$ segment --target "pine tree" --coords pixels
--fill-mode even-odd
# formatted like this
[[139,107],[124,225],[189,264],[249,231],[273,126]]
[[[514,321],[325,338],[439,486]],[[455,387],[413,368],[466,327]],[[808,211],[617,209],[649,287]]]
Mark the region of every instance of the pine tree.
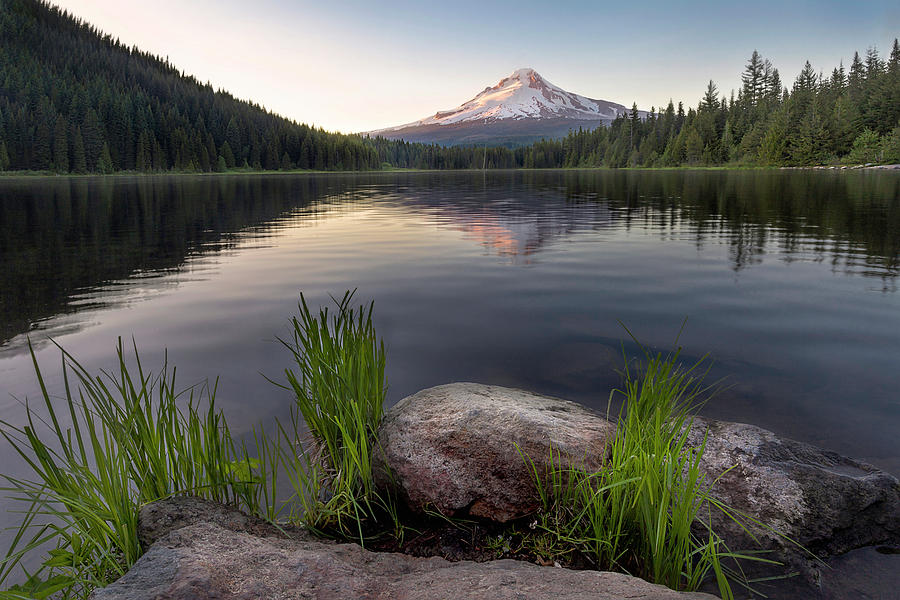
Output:
[[759,158],[762,164],[773,165],[779,165],[784,164],[786,157],[788,134],[788,110],[785,108],[780,108],[773,116],[766,129],[759,148]]
[[90,109],[85,118],[82,127],[82,136],[86,157],[88,171],[97,171],[100,157],[104,143],[104,140],[99,117],[94,109]]
[[42,122],[37,128],[34,135],[31,168],[35,170],[49,170],[52,166],[51,134],[48,125]]
[[242,147],[241,132],[235,117],[231,117],[228,122],[225,134],[225,140],[230,146],[232,153],[240,151]]
[[641,123],[636,102],[634,102],[630,113],[629,136],[629,152],[633,151],[636,145],[640,143],[640,131],[641,133],[640,123]]
[[227,168],[231,169],[235,167],[236,160],[232,149],[228,141],[223,142],[223,143],[219,154],[225,158]]
[[761,120],[754,123],[750,128],[743,136],[737,146],[737,157],[742,160],[752,162],[758,162],[761,148],[768,126],[766,122]]
[[865,77],[865,69],[861,59],[860,58],[858,52],[855,52],[848,75],[848,88],[850,95],[857,102],[861,93]]
[[881,73],[883,66],[876,48],[874,46],[869,48],[868,47],[865,64],[865,74],[866,80],[871,81],[873,80]]
[[842,60],[839,67],[834,69],[832,75],[830,83],[832,90],[838,93],[842,92],[846,88],[847,82],[846,76]]
[[74,132],[72,148],[72,171],[79,174],[87,173],[87,167],[85,149],[81,132],[81,128],[76,126]]
[[718,90],[716,84],[711,80],[710,80],[703,98],[700,103],[699,107],[700,111],[716,111],[719,107]]
[[115,168],[111,156],[108,144],[104,142],[101,151],[97,166],[97,171],[104,174],[108,174],[113,172]]
[[893,42],[892,50],[890,56],[887,67],[888,72],[895,75],[900,73],[900,45],[896,37]]
[[900,45],[895,37],[891,54],[887,66],[886,76],[881,78],[876,98],[880,103],[883,131],[886,135],[887,129],[900,124]]
[[166,152],[161,143],[158,140],[154,142],[153,153],[153,171],[165,171],[172,167]]
[[830,123],[831,150],[837,155],[844,155],[850,151],[855,134],[855,124],[858,119],[858,114],[855,106],[848,96],[842,94],[835,102],[832,112],[832,117]]
[[765,91],[766,82],[765,77],[765,65],[757,50],[754,50],[741,77],[743,98],[750,106],[755,106],[761,101]]
[[206,149],[211,161],[217,161],[217,157],[219,156],[212,134],[208,133],[206,139]]
[[798,165],[810,165],[821,164],[827,157],[826,149],[827,143],[827,134],[823,121],[814,107],[807,114],[801,123],[799,132],[794,143],[789,149],[791,161]]
[[880,161],[895,164],[900,163],[900,126],[893,129],[888,135],[884,136],[880,150]]
[[200,159],[199,164],[201,171],[208,172],[212,170],[212,165],[208,151],[205,146],[201,146],[200,153]]
[[[264,164],[263,162],[263,167],[268,170],[275,170],[280,166],[278,158],[278,147],[277,140],[273,139],[266,145]],[[320,164],[317,163],[316,168],[319,170],[324,170],[324,163]],[[319,156],[321,157],[323,153],[319,152]]]
[[685,139],[685,160],[690,164],[694,165],[699,163],[702,158],[704,149],[704,143],[699,133],[693,127],[689,127]]
[[869,129],[864,129],[854,141],[852,150],[848,156],[848,161],[852,163],[873,163],[879,161],[880,157],[881,143],[880,136],[875,132]]
[[260,152],[260,148],[258,144],[253,144],[251,148],[249,156],[248,161],[251,167],[258,170],[262,169],[262,166]]
[[662,118],[662,122],[661,129],[663,138],[667,143],[674,134],[675,120],[675,113],[673,101],[670,99]]
[[6,143],[4,140],[0,140],[0,172],[9,170],[10,166],[10,160],[8,152]]
[[135,167],[140,172],[152,171],[152,150],[153,144],[148,130],[143,130],[138,139],[136,152]]
[[767,79],[767,101],[771,104],[777,104],[781,101],[783,92],[783,85],[781,81],[780,75],[777,69],[772,69],[768,78]]
[[298,168],[305,169],[309,169],[311,166],[311,146],[308,136],[303,141],[301,147],[298,163]]
[[69,144],[67,136],[68,126],[64,117],[60,114],[57,118],[54,129],[53,152],[53,169],[60,173],[67,173],[69,170],[69,158],[68,154]]
[[734,143],[734,138],[730,121],[726,121],[721,141],[721,160],[725,162],[731,161],[735,154]]
[[816,91],[818,83],[818,77],[810,62],[806,61],[803,69],[795,81],[794,88],[794,93],[801,92],[806,95],[811,95]]

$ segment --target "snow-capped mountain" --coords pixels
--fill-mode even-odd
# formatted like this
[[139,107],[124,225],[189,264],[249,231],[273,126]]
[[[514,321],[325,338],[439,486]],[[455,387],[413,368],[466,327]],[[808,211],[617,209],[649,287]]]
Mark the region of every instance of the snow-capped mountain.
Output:
[[421,142],[448,144],[484,143],[515,144],[529,143],[540,138],[554,138],[563,136],[571,129],[583,128],[590,129],[610,122],[628,110],[623,105],[603,100],[593,99],[569,92],[550,83],[533,69],[524,68],[517,70],[494,86],[486,88],[472,99],[452,110],[440,111],[433,115],[405,125],[368,132],[367,135]]

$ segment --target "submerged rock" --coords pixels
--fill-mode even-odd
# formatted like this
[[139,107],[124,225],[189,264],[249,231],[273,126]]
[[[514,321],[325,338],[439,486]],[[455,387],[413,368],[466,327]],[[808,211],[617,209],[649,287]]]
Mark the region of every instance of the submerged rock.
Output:
[[834,556],[862,546],[900,542],[900,485],[896,478],[868,464],[800,442],[780,437],[769,431],[751,425],[718,421],[695,417],[688,441],[693,446],[701,445],[705,434],[707,439],[701,467],[709,484],[718,479],[712,488],[712,495],[768,527],[762,527],[749,521],[746,530],[718,510],[711,511],[712,525],[732,549],[755,549],[760,547],[777,551],[773,558],[785,561],[809,574],[815,566],[810,555],[783,535],[821,557]]
[[[106,588],[94,591],[93,600],[166,600],[335,599],[397,599],[442,600],[448,598],[466,598],[474,600],[517,599],[677,600],[681,599],[712,600],[715,596],[699,593],[680,593],[623,574],[559,569],[510,560],[477,563],[465,561],[452,563],[439,558],[416,558],[399,554],[370,552],[355,544],[338,544],[299,538],[237,511],[195,498],[161,502],[151,506],[153,515],[141,514],[141,537],[153,545],[126,575]],[[201,520],[204,513],[211,515],[212,521]]]
[[434,509],[446,515],[480,517],[503,522],[532,513],[539,505],[529,468],[520,452],[529,457],[541,470],[548,465],[551,446],[558,461],[592,470],[601,468],[607,455],[607,442],[615,436],[615,426],[581,405],[520,390],[472,383],[454,383],[430,388],[403,399],[388,411],[378,431],[381,449],[375,453],[393,472],[395,485],[415,512]]

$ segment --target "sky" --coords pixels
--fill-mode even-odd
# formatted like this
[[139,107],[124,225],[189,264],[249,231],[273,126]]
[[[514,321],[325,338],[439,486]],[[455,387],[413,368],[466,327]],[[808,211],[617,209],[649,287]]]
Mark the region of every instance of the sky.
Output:
[[725,95],[740,87],[740,74],[754,48],[778,68],[785,84],[790,84],[808,59],[816,69],[829,73],[841,60],[848,65],[854,53],[875,46],[885,58],[895,37],[900,36],[900,1],[777,1],[589,2],[550,0],[428,2],[401,0],[308,2],[304,0],[53,0],[56,4],[126,43],[167,58],[179,69],[243,99],[251,100],[283,116],[334,131],[358,132],[407,123],[462,104],[518,68],[531,67],[555,85],[581,95],[645,108],[664,106],[670,98],[695,106],[711,78]]

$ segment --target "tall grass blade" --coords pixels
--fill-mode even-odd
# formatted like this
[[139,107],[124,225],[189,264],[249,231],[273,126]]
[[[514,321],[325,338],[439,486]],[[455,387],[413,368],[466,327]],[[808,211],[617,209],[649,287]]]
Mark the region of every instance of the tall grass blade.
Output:
[[25,402],[25,426],[0,421],[0,433],[33,472],[27,479],[3,475],[6,485],[0,489],[15,501],[26,503],[23,520],[0,566],[0,585],[4,585],[30,554],[50,550],[38,571],[24,574],[26,581],[9,589],[11,593],[43,598],[60,592],[67,597],[79,597],[123,574],[143,553],[137,535],[137,516],[140,505],[177,494],[192,494],[234,505],[256,514],[274,516],[274,471],[259,471],[271,468],[274,451],[267,448],[261,463],[235,442],[221,414],[215,409],[215,387],[188,388],[179,392],[175,386],[175,369],[165,363],[157,376],[145,371],[133,343],[135,366],[130,368],[121,339],[117,347],[117,370],[94,376],[60,346],[64,393],[62,400],[52,400],[33,349],[29,347],[43,402],[40,412]]

